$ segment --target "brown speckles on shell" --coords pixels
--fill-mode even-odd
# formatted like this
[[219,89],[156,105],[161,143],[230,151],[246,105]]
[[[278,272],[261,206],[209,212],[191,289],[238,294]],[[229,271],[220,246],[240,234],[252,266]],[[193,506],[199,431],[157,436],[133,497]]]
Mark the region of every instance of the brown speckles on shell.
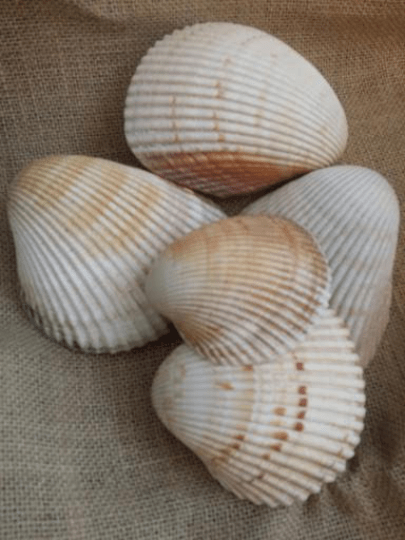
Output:
[[270,449],[277,452],[281,452],[282,448],[282,444],[280,443],[276,444],[272,444],[270,445]]
[[229,391],[234,389],[233,385],[229,382],[225,381],[221,382],[219,382],[218,385],[220,388],[224,390]]
[[289,436],[287,432],[285,431],[276,431],[278,432],[273,432],[271,433],[271,437],[278,440],[282,440],[284,441],[288,440]]

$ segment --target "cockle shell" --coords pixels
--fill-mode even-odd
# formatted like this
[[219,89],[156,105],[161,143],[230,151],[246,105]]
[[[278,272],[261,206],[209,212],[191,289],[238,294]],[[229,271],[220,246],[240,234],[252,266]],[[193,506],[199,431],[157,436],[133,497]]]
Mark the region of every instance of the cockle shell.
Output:
[[346,461],[354,455],[354,450],[360,439],[365,411],[364,383],[361,368],[346,326],[328,310],[317,325],[312,326],[304,341],[292,351],[278,358],[276,362],[257,365],[237,366],[214,366],[184,344],[178,347],[160,366],[152,386],[152,401],[159,418],[172,433],[199,456],[212,474],[223,486],[241,498],[260,504],[265,503],[273,507],[306,500],[310,494],[319,492],[324,482],[333,482],[337,475],[345,470]]
[[328,307],[330,273],[324,258],[313,238],[300,227],[288,220],[263,216],[238,216],[208,225],[174,242],[155,262],[146,281],[146,293],[153,306],[173,322],[186,343],[214,362],[222,364],[246,364],[269,361],[274,354],[284,352],[303,338],[310,325]]
[[343,152],[347,141],[348,131],[345,113],[334,91],[316,68],[286,44],[261,30],[236,24],[221,22],[198,24],[174,32],[155,44],[141,61],[129,86],[125,108],[125,132],[128,144],[139,160],[149,169],[164,177],[196,190],[207,192],[221,197],[253,191],[309,171],[332,164]]
[[395,192],[386,179],[377,172],[360,166],[341,165],[315,171],[259,199],[247,207],[242,213],[246,215],[266,214],[283,216],[292,219],[310,232],[316,238],[324,253],[332,272],[332,293],[330,304],[348,325],[364,368],[374,355],[388,322],[391,299],[392,277],[399,227],[399,205]]
[[177,238],[205,224],[225,217],[222,211],[212,204],[147,172],[101,159],[83,156],[53,156],[35,161],[26,167],[10,186],[8,212],[16,250],[18,274],[24,299],[34,320],[51,337],[70,346],[77,345],[84,350],[115,352],[142,345],[157,338],[168,330],[167,324],[150,305],[145,296],[143,286],[147,272],[158,254]]

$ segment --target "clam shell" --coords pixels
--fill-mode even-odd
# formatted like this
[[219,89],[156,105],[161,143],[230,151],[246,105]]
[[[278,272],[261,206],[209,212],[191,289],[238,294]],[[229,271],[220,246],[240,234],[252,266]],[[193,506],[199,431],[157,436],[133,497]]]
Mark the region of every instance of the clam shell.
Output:
[[206,226],[176,241],[155,262],[146,281],[146,293],[153,306],[174,323],[185,342],[215,363],[227,364],[267,362],[276,354],[286,351],[302,339],[315,318],[328,307],[330,273],[324,258],[313,238],[301,228],[288,220],[263,216],[237,216]]
[[10,188],[8,207],[9,219],[15,243],[18,274],[24,299],[34,320],[51,337],[70,346],[78,345],[81,349],[99,352],[115,352],[142,345],[157,338],[168,330],[167,324],[147,301],[143,289],[146,274],[157,255],[176,239],[206,223],[224,218],[223,212],[211,204],[147,172],[101,159],[83,156],[53,156],[35,161],[26,167],[13,182]]
[[172,433],[199,456],[214,477],[226,488],[238,496],[257,504],[265,503],[273,507],[306,500],[310,494],[319,492],[324,483],[334,481],[339,473],[345,471],[346,461],[354,455],[354,450],[360,439],[365,411],[364,383],[361,369],[346,327],[331,311],[327,311],[324,318],[311,328],[304,341],[291,352],[284,355],[274,363],[244,366],[214,366],[184,344],[178,347],[161,365],[155,377],[152,388],[152,401],[159,418]]
[[392,275],[398,236],[400,214],[398,200],[393,189],[383,176],[372,170],[357,166],[342,165],[315,171],[282,187],[278,190],[259,199],[244,210],[243,215],[272,214],[292,219],[313,234],[321,246],[332,272],[332,293],[330,304],[348,325],[363,366],[367,365],[374,355],[388,322],[391,301]]
[[332,88],[315,67],[285,43],[262,31],[251,27],[222,22],[198,24],[174,32],[155,44],[141,61],[129,86],[125,107],[125,135],[131,150],[144,165],[161,176],[193,189],[223,197],[235,194],[251,192],[303,173],[332,164],[343,152],[347,142],[348,130],[344,111]]

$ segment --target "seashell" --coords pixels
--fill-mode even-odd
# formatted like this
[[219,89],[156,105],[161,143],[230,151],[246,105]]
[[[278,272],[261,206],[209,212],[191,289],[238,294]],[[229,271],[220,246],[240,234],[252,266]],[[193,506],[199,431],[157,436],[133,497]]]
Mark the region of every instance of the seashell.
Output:
[[324,483],[334,481],[345,469],[346,461],[351,458],[360,439],[365,413],[364,383],[361,368],[347,329],[341,320],[328,310],[318,324],[311,327],[305,339],[292,351],[278,358],[278,362],[243,366],[214,366],[185,345],[180,345],[160,366],[152,386],[152,401],[159,418],[174,435],[198,455],[212,474],[224,487],[240,497],[256,504],[289,505],[295,501],[305,501],[310,494],[319,492]]
[[237,216],[204,227],[174,242],[155,262],[146,281],[146,293],[152,305],[174,323],[185,342],[216,364],[246,364],[269,361],[273,355],[284,352],[301,340],[314,320],[328,307],[330,273],[324,258],[313,237],[289,220],[264,216]]
[[367,365],[374,355],[388,322],[391,299],[391,282],[399,228],[399,206],[396,194],[385,178],[375,171],[359,166],[340,165],[315,171],[282,187],[278,190],[259,199],[243,210],[243,215],[275,214],[292,219],[313,234],[324,252],[332,273],[332,292],[330,304],[348,325],[363,367]]
[[131,150],[146,167],[163,177],[188,187],[222,197],[254,191],[335,162],[344,151],[347,141],[348,131],[345,113],[334,91],[315,67],[285,43],[258,29],[231,23],[200,23],[174,32],[156,43],[141,61],[130,83],[125,104],[125,135]]
[[15,243],[18,274],[24,300],[32,317],[48,336],[69,346],[78,345],[81,349],[97,352],[115,352],[142,345],[157,338],[167,331],[168,325],[147,301],[143,289],[146,274],[157,255],[176,239],[206,223],[223,218],[225,214],[214,205],[147,172],[101,159],[83,156],[53,156],[35,161],[26,167],[13,182],[10,188],[8,207],[9,219]]

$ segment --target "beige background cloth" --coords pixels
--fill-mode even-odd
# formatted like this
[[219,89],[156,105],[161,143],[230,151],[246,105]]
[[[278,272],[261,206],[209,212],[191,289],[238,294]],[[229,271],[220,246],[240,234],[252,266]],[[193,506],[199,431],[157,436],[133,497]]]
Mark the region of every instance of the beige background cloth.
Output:
[[[405,539],[405,368],[404,327],[405,319],[404,236],[401,230],[394,276],[394,289],[390,323],[375,358],[366,373],[368,411],[362,441],[343,476],[304,503],[275,510],[240,501],[212,479],[200,461],[160,424],[150,404],[150,386],[157,367],[178,342],[176,332],[142,349],[115,355],[90,355],[70,351],[47,340],[28,320],[19,301],[13,244],[5,212],[7,186],[19,170],[32,159],[54,153],[78,153],[102,157],[128,164],[139,165],[128,149],[123,134],[123,105],[128,84],[141,58],[157,39],[179,27],[203,21],[231,21],[256,26],[281,38],[313,62],[333,86],[346,109],[351,137],[342,161],[375,169],[384,175],[396,189],[403,211],[405,203],[405,2],[401,0],[258,0],[254,2],[231,0],[1,0],[0,5],[0,296],[0,539],[5,540],[112,540],[157,539],[161,540],[366,539]],[[247,198],[224,205],[231,214],[246,204]]]

